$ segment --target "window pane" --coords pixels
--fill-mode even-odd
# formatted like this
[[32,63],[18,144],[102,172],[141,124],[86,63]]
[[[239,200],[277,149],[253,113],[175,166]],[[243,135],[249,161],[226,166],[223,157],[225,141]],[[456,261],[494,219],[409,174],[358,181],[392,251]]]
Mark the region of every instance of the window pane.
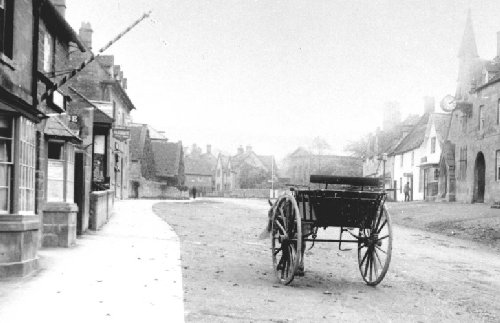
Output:
[[47,200],[50,202],[60,202],[64,201],[63,196],[63,191],[64,181],[49,179],[48,182],[47,196]]
[[9,192],[7,188],[0,188],[0,211],[4,212],[8,212],[8,200]]

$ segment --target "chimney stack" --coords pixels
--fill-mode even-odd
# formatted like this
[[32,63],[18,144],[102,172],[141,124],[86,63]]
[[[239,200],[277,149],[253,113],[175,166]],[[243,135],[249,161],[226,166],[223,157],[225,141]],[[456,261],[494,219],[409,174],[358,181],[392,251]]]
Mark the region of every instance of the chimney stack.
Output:
[[85,23],[83,21],[79,30],[79,37],[81,41],[87,49],[91,50],[92,48],[92,35],[93,31],[89,22]]
[[66,4],[66,0],[51,0],[54,6],[61,15],[64,19],[65,18]]
[[251,152],[252,150],[252,146],[248,145],[246,147],[246,152]]
[[207,154],[211,154],[211,146],[209,143],[206,147]]
[[435,111],[435,101],[434,97],[425,96],[424,99],[424,113],[434,113]]
[[244,153],[243,145],[242,147],[241,145],[238,147],[237,154],[241,154]]

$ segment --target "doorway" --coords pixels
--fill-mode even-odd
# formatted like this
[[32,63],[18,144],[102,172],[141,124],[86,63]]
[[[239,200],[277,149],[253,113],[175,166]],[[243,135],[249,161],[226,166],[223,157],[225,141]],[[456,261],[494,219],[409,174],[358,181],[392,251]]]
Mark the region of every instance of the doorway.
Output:
[[474,168],[474,179],[473,202],[475,203],[484,203],[485,183],[485,161],[483,153],[479,152],[477,155]]
[[84,166],[84,153],[76,151],[75,154],[75,160],[74,169],[75,167],[74,176],[74,201],[78,208],[76,223],[77,225],[77,234],[80,235],[82,234],[83,222],[83,218],[85,195],[85,186],[84,175],[85,171]]

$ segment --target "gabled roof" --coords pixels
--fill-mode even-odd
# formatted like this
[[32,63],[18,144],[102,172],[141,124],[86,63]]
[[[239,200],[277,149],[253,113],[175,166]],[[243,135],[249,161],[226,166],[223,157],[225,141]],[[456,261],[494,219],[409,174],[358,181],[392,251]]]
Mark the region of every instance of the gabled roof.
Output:
[[436,132],[438,139],[441,144],[446,140],[450,122],[451,114],[437,113],[433,113],[431,116],[431,122],[434,124]]
[[143,124],[131,124],[130,127],[130,158],[133,160],[140,160],[144,153],[144,148],[148,134],[148,130],[147,125]]
[[416,149],[421,146],[425,138],[425,136],[427,125],[430,115],[429,113],[425,113],[420,119],[418,123],[414,126],[410,132],[397,146],[391,154],[392,155],[398,155]]
[[182,158],[182,142],[174,143],[168,142],[165,140],[152,140],[152,148],[154,156],[155,168],[155,175],[163,177],[173,177],[179,175],[180,165]]
[[221,165],[223,170],[227,170],[229,167],[231,160],[232,159],[228,156],[221,153],[220,152],[217,159],[221,161]]

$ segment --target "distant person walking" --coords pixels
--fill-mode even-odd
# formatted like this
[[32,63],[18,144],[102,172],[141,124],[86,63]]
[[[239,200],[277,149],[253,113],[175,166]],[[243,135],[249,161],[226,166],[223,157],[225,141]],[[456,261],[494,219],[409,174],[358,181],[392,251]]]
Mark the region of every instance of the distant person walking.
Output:
[[196,199],[196,196],[197,192],[196,187],[193,187],[192,189],[192,193],[193,199]]
[[405,202],[408,201],[410,201],[410,193],[409,195],[410,191],[409,182],[407,182],[404,187],[404,191],[403,189],[405,196]]

